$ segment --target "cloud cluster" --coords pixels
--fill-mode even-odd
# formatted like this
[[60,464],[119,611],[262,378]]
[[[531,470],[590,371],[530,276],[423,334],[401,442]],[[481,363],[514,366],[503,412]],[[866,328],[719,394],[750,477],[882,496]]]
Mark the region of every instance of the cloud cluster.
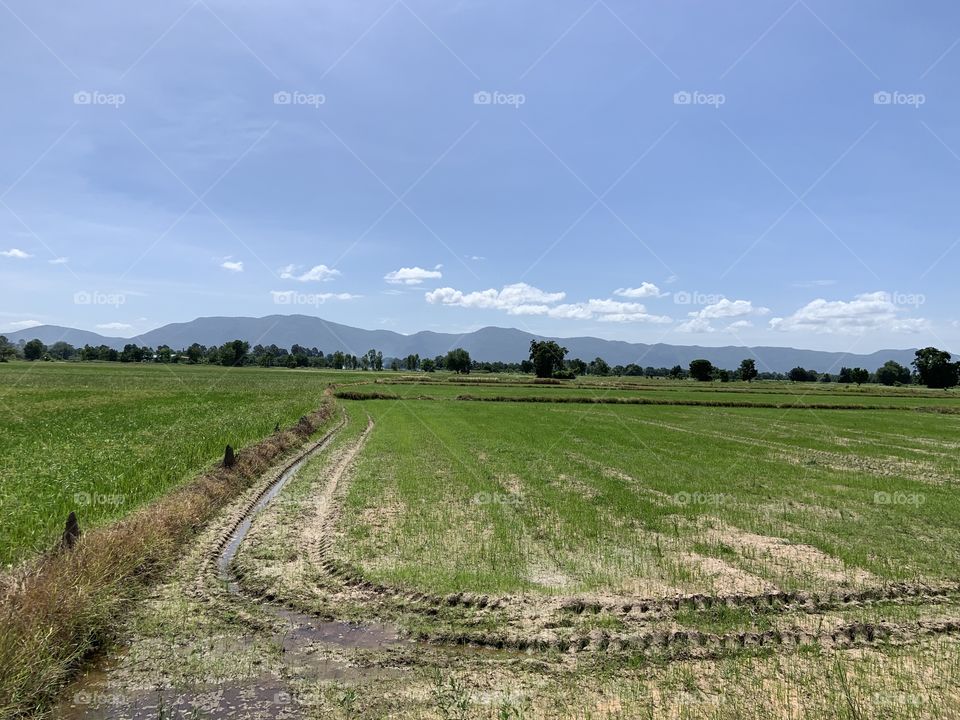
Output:
[[499,289],[490,289],[466,293],[447,286],[424,294],[428,303],[479,309],[493,309],[503,311],[511,315],[531,315],[584,320],[595,319],[605,322],[639,322],[668,323],[672,321],[669,317],[650,314],[643,304],[606,299],[591,299],[585,302],[571,303],[561,303],[567,297],[565,292],[548,292],[525,283],[515,283]]
[[399,269],[388,273],[383,277],[387,282],[393,284],[416,285],[423,283],[426,280],[442,278],[442,274],[439,270],[439,265],[433,270],[429,270],[416,266],[412,267],[402,267]]
[[668,293],[661,293],[660,289],[655,284],[643,281],[639,287],[631,288],[620,288],[614,291],[614,295],[630,298],[657,298],[665,295]]
[[290,264],[280,269],[279,273],[281,279],[289,279],[304,283],[311,282],[325,282],[333,279],[341,274],[339,270],[328,267],[324,264],[317,265],[300,274],[297,266]]
[[732,301],[726,298],[722,298],[717,302],[706,306],[698,311],[688,313],[689,319],[677,327],[677,332],[696,333],[709,333],[716,332],[717,328],[713,326],[713,321],[728,320],[734,320],[723,328],[727,333],[752,327],[752,322],[746,317],[765,315],[771,312],[769,308],[753,305],[752,301],[742,300]]
[[17,248],[11,248],[5,251],[0,251],[0,256],[16,259],[27,259],[33,256]]
[[222,268],[232,272],[244,272],[244,265],[242,261],[232,261],[228,259],[222,262],[221,266]]
[[889,293],[880,291],[858,295],[852,301],[830,301],[820,298],[814,300],[787,317],[772,318],[769,323],[771,329],[790,332],[797,331],[844,335],[857,334],[872,330],[882,330],[911,333],[923,331],[930,324],[923,318],[903,318],[904,309],[895,303]]

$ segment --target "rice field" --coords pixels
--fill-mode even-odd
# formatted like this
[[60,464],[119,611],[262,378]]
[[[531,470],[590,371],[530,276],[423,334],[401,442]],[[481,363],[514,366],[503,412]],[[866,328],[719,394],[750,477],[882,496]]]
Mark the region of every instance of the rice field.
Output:
[[334,377],[340,382],[350,375],[310,371],[177,365],[0,363],[0,564],[11,563],[51,546],[57,540],[69,512],[76,511],[82,527],[98,526],[114,520],[173,489],[222,457],[227,443],[238,448],[269,435],[277,424],[284,428],[318,407],[324,390]]
[[[350,561],[375,580],[425,591],[564,594],[588,592],[659,596],[683,593],[761,592],[773,588],[796,590],[871,586],[894,581],[939,582],[960,576],[960,500],[957,495],[960,416],[903,409],[835,412],[805,408],[707,407],[365,400],[356,402],[377,424],[346,500],[342,524]],[[380,391],[405,395],[417,386],[378,384]],[[430,387],[432,396],[450,398],[456,386]]]

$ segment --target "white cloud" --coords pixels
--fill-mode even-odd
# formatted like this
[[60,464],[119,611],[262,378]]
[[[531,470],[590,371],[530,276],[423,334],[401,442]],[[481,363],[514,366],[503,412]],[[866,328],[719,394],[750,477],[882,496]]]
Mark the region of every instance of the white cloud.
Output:
[[725,328],[725,332],[735,332],[741,330],[752,328],[754,326],[752,322],[748,320],[740,320],[732,323]]
[[57,258],[49,260],[49,264],[56,265],[61,265],[69,263],[69,258],[65,257],[57,257]]
[[[690,319],[677,327],[677,332],[696,333],[707,333],[716,332],[711,323],[712,320],[722,319],[743,318],[750,316],[766,315],[770,312],[769,308],[759,306],[755,307],[751,301],[741,300],[732,301],[726,298],[721,298],[716,303],[710,304],[698,311],[687,313]],[[727,326],[727,330],[734,330],[752,325],[749,321],[741,320]]]
[[469,259],[476,262],[485,260],[485,256],[471,255],[473,256],[469,256]]
[[398,270],[387,273],[384,278],[388,283],[395,284],[417,285],[428,279],[438,279],[442,278],[442,274],[439,270],[440,266],[433,270],[428,270],[415,266],[410,268],[402,267]]
[[286,266],[280,270],[280,277],[283,279],[292,279],[301,282],[323,282],[331,280],[341,274],[340,271],[328,267],[324,264],[320,264],[315,266],[301,274],[297,275],[297,267],[293,265]]
[[620,288],[614,291],[615,295],[623,297],[634,298],[662,297],[665,293],[661,293],[659,288],[655,284],[643,281],[639,287],[631,288]]
[[133,325],[117,322],[111,322],[109,323],[99,324],[95,326],[97,329],[104,330],[120,331],[132,329]]
[[672,321],[669,317],[650,315],[644,305],[608,299],[591,299],[586,302],[559,304],[567,295],[563,292],[550,293],[524,283],[515,283],[499,290],[493,289],[467,293],[448,287],[425,293],[425,297],[428,303],[480,309],[497,309],[512,315],[537,315],[563,319],[595,319],[605,322],[643,322],[668,323]]
[[232,272],[243,272],[244,268],[244,265],[242,261],[236,261],[224,260],[221,265],[222,268]]
[[39,326],[44,324],[40,322],[35,320],[24,320],[22,321],[16,321],[9,324],[12,329],[16,330],[20,330],[27,329]]
[[27,259],[33,256],[17,248],[12,248],[5,251],[0,251],[0,256],[17,259]]
[[697,317],[695,317],[675,327],[677,332],[692,333],[711,333],[716,331],[709,322],[709,320]]
[[921,331],[928,327],[928,321],[921,318],[902,318],[904,309],[895,304],[887,292],[875,292],[858,295],[851,301],[830,301],[820,298],[812,301],[788,317],[771,319],[769,324],[772,329],[784,331],[803,331],[830,334],[859,334],[871,330],[883,330],[908,333]]
[[548,293],[523,282],[505,286],[500,290],[492,289],[467,293],[448,287],[441,288],[424,294],[428,303],[450,305],[469,308],[502,310],[512,314],[546,314],[550,305],[561,301],[566,297],[564,292]]

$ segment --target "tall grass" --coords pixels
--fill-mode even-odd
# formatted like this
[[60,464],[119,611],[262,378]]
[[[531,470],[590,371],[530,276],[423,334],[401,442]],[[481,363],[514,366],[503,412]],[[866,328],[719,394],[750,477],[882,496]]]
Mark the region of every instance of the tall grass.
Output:
[[304,443],[311,434],[330,420],[332,406],[329,402],[294,426],[241,451],[233,468],[216,467],[184,486],[115,523],[86,533],[72,550],[47,552],[3,576],[0,588],[0,717],[25,716],[41,710],[50,702],[79,661],[111,638],[124,611],[177,555],[180,548],[230,499],[242,491],[283,453]]

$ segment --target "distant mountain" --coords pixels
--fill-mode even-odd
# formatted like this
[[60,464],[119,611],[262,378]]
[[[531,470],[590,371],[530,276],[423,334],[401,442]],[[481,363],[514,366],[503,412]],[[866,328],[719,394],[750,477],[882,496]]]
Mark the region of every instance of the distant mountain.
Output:
[[[37,338],[49,345],[61,339],[75,346],[103,344],[118,349],[131,342],[152,347],[167,345],[175,349],[186,348],[194,342],[209,346],[239,339],[258,344],[286,347],[297,344],[331,353],[338,350],[358,355],[374,347],[388,357],[403,357],[409,354],[431,357],[445,353],[453,347],[464,347],[475,360],[514,362],[527,358],[530,341],[541,337],[515,329],[488,327],[462,335],[424,331],[409,336],[385,330],[365,330],[302,315],[274,315],[262,318],[236,317],[206,317],[183,323],[170,324],[132,338],[105,337],[91,332],[55,326],[41,326],[6,334],[12,342]],[[867,355],[861,355],[777,347],[709,347],[630,343],[589,337],[553,338],[569,349],[568,357],[586,360],[601,357],[612,365],[635,364],[658,367],[687,366],[693,359],[706,358],[719,367],[735,369],[745,357],[755,357],[760,370],[786,372],[797,366],[824,372],[837,372],[841,366],[862,367],[873,371],[889,359],[907,365],[914,359],[914,350],[883,350]]]

